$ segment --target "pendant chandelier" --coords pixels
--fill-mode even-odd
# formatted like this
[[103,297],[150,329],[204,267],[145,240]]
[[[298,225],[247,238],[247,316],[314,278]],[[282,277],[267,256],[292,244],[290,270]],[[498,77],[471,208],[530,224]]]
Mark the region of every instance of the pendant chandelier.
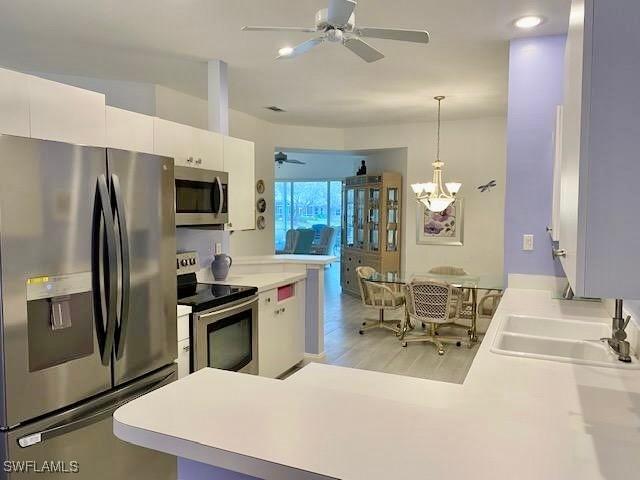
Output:
[[441,119],[441,103],[445,96],[437,96],[433,98],[438,102],[437,135],[437,150],[436,161],[432,163],[433,169],[433,177],[432,182],[411,184],[411,187],[416,196],[416,200],[424,204],[427,209],[433,212],[442,212],[455,202],[455,196],[463,184],[455,182],[448,182],[443,185],[442,174],[442,168],[445,164],[440,159],[440,141]]

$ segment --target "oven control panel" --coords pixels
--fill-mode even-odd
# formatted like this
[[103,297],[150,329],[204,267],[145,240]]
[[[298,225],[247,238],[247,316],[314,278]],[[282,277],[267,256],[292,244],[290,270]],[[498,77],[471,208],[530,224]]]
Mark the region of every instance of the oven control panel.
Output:
[[177,275],[187,274],[188,273],[197,273],[200,269],[198,253],[194,251],[190,252],[177,253],[176,258]]

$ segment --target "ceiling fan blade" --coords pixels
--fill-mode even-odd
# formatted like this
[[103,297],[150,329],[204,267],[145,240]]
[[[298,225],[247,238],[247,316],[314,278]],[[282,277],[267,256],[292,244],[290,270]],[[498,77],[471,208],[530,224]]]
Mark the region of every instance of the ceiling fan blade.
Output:
[[286,59],[296,57],[306,53],[324,41],[324,38],[320,37],[317,37],[302,43],[294,47],[293,48],[291,53],[287,55],[281,55],[276,58],[278,59]]
[[361,37],[375,38],[419,43],[428,44],[430,39],[429,33],[425,30],[388,29],[384,28],[363,27],[356,29],[356,34]]
[[358,38],[351,38],[344,41],[343,45],[361,58],[368,63],[374,62],[384,58],[384,55],[379,51],[360,39]]
[[258,26],[245,26],[240,30],[245,31],[275,31],[294,32],[316,33],[316,28],[296,27],[280,27]]
[[294,159],[285,159],[287,160],[283,160],[287,163],[296,164],[304,165],[307,163],[302,161]]
[[328,24],[336,26],[343,26],[347,24],[356,7],[356,0],[330,0],[328,9],[327,22]]

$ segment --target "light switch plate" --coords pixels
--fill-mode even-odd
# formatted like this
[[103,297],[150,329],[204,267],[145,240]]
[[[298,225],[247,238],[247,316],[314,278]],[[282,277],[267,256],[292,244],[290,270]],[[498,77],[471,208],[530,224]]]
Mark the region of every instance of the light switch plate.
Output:
[[215,254],[217,255],[222,253],[222,244],[218,242],[216,243],[215,244]]
[[534,235],[530,234],[526,234],[524,235],[523,236],[523,244],[522,249],[525,251],[533,251],[534,249]]

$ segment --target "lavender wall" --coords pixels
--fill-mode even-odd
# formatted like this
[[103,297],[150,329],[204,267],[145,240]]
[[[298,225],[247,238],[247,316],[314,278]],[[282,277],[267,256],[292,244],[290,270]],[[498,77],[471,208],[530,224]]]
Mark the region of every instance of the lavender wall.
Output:
[[254,477],[212,466],[183,458],[178,458],[178,480],[258,480]]
[[[556,105],[562,104],[565,36],[548,36],[513,40],[510,45],[509,82],[507,132],[507,175],[505,213],[505,255],[504,262],[506,275],[512,273],[557,276],[564,276],[561,265],[551,257],[552,243],[545,229],[551,222],[553,171],[553,135],[555,128]],[[523,234],[534,234],[534,251],[522,251],[522,238]]]

